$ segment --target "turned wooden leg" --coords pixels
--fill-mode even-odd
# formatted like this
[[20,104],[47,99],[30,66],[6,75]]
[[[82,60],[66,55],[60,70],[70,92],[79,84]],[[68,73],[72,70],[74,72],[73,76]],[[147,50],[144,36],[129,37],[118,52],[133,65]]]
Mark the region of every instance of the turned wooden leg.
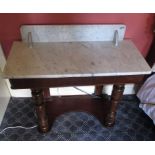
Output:
[[48,118],[46,112],[45,104],[44,102],[43,93],[42,89],[33,89],[31,90],[32,94],[33,99],[34,97],[35,103],[36,111],[38,119],[39,127],[39,131],[45,133],[46,131],[47,133],[49,129]]
[[112,96],[111,94],[110,108],[105,120],[105,125],[109,127],[114,125],[115,121],[115,119],[117,107],[123,95],[124,87],[124,85],[122,84],[118,84],[120,85],[114,85],[113,87]]
[[50,96],[50,92],[49,88],[45,88],[44,87],[43,92],[45,98],[49,98]]
[[96,85],[95,88],[95,95],[100,96],[102,96],[103,85]]

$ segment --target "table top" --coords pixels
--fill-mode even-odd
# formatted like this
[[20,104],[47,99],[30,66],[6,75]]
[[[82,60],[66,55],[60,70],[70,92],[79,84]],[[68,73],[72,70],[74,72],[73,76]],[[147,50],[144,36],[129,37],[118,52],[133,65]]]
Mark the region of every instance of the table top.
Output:
[[33,47],[31,48],[28,47],[27,43],[21,42],[14,42],[3,73],[4,78],[14,79],[23,78],[50,78],[73,77],[81,77],[104,76],[111,76],[132,75],[151,74],[151,69],[146,62],[141,54],[135,46],[130,40],[125,40],[120,42],[118,46],[116,46],[111,42],[103,42],[99,41],[87,42],[62,42],[56,43],[58,42],[50,43],[33,43]]

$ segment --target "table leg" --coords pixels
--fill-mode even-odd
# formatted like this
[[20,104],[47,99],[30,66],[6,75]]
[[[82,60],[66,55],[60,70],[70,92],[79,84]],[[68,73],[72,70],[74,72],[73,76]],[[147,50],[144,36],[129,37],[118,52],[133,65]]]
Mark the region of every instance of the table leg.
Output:
[[50,88],[44,88],[43,91],[44,97],[46,98],[50,98]]
[[96,85],[95,88],[95,95],[100,96],[102,96],[103,85]]
[[105,119],[105,125],[109,127],[114,125],[115,121],[115,119],[117,107],[123,95],[124,87],[124,85],[122,84],[118,84],[120,85],[115,85],[114,84],[111,98],[110,105],[111,103],[109,111]]
[[48,131],[49,129],[48,118],[46,112],[45,104],[43,96],[43,90],[41,89],[33,89],[31,90],[32,94],[33,99],[34,97],[35,103],[36,111],[38,119],[39,127],[39,131],[44,133]]

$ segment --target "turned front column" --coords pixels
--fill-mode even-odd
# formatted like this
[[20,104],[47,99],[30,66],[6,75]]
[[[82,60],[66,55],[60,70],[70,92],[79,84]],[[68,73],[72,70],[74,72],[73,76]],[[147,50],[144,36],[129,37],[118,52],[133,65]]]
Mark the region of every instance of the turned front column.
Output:
[[117,84],[119,85],[115,85],[114,84],[112,93],[111,98],[109,111],[105,119],[105,125],[109,127],[114,125],[115,121],[115,119],[117,107],[123,95],[124,88],[124,84]]
[[46,131],[47,133],[49,129],[48,118],[46,112],[45,104],[44,100],[43,91],[42,89],[32,89],[31,91],[33,99],[35,100],[35,105],[37,117],[38,117],[39,131],[45,133]]
[[95,92],[94,92],[96,96],[102,96],[103,85],[96,85],[95,88]]

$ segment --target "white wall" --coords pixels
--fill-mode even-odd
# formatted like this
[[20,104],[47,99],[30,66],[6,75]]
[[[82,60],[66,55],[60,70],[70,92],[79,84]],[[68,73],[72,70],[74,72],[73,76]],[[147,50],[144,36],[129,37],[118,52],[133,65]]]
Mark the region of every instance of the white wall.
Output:
[[2,50],[0,45],[0,125],[1,123],[6,110],[8,104],[10,99],[10,93],[5,80],[3,79],[2,78],[2,69],[4,68],[4,64],[5,60]]

